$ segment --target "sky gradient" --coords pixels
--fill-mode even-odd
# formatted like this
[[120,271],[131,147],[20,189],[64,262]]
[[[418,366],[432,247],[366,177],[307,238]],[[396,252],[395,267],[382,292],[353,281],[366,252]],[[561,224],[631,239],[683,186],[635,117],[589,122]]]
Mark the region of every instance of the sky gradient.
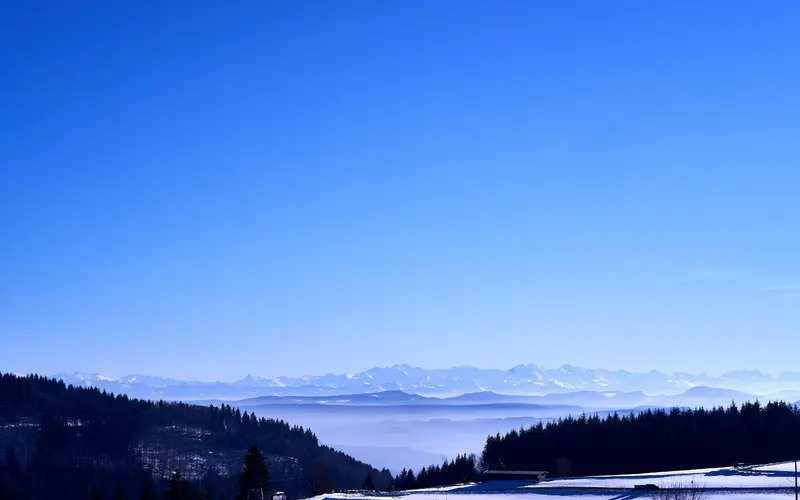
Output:
[[792,1],[552,1],[274,1],[264,2],[5,2],[0,13],[0,371],[140,373],[206,380],[355,371],[379,365],[510,367],[518,363],[693,372],[756,368],[775,373],[800,368],[800,124],[799,3]]

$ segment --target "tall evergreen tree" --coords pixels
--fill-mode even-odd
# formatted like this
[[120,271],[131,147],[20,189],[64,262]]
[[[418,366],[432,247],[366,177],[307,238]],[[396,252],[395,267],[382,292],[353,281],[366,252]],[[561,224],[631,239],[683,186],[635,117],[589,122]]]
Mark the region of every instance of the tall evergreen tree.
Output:
[[403,468],[401,472],[396,479],[395,483],[396,489],[401,491],[408,489],[408,472],[406,468]]
[[414,473],[412,469],[409,469],[408,472],[406,482],[407,480],[407,487],[404,489],[412,489],[416,488],[416,479]]
[[267,488],[270,476],[263,457],[257,445],[252,445],[244,460],[244,468],[240,480],[242,497],[247,500],[254,498],[250,495],[257,492],[263,497],[263,491]]
[[372,475],[369,471],[366,476],[364,484],[363,489],[367,491],[373,491],[375,490],[375,486],[372,477]]

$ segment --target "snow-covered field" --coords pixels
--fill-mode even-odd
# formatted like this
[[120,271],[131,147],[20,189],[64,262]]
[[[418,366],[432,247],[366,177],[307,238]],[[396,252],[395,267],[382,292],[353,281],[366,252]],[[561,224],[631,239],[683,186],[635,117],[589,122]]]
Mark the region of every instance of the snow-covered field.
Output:
[[[648,493],[632,492],[580,492],[575,490],[559,492],[554,491],[531,493],[525,494],[525,500],[557,500],[566,496],[571,500],[634,500],[638,498],[644,499],[648,497]],[[716,500],[726,498],[746,500],[786,500],[790,498],[789,493],[756,491],[750,492],[718,492],[711,492],[707,500]],[[414,493],[402,497],[411,500],[452,500],[452,494],[440,493]],[[480,500],[507,500],[516,498],[514,494],[495,493],[481,495]],[[345,498],[345,495],[316,497],[322,499]],[[792,491],[791,498],[795,497]],[[363,497],[358,498],[371,498]]]
[[[648,497],[648,493],[632,492],[590,492],[568,491],[559,492],[553,491],[545,492],[529,493],[525,495],[525,500],[557,500],[566,496],[571,500],[634,500],[639,498],[643,499]],[[727,498],[746,500],[786,500],[794,497],[794,493],[770,492],[756,491],[750,492],[713,492],[709,495],[708,500],[715,500]],[[440,493],[412,493],[402,497],[410,500],[452,500],[452,494],[438,492]],[[493,493],[481,495],[480,500],[513,500],[516,496],[512,494]],[[352,498],[352,495],[329,495],[316,498],[320,499],[333,499]],[[358,498],[371,498],[358,496]]]
[[[322,496],[315,500],[384,499],[388,496],[399,496],[406,500],[452,500],[451,496],[468,494],[480,495],[480,500],[518,500],[553,500],[557,497],[567,496],[573,500],[629,500],[648,497],[648,493],[634,490],[636,484],[655,484],[662,488],[671,488],[681,485],[691,485],[708,490],[709,499],[746,497],[742,500],[770,500],[787,499],[794,496],[795,466],[794,462],[737,468],[728,467],[615,476],[601,476],[557,479],[537,484],[513,481],[494,481],[379,495],[368,495],[357,493],[339,493]],[[524,499],[520,499],[518,495],[524,495]]]
[[553,480],[536,485],[528,485],[524,489],[551,488],[555,487],[564,488],[633,488],[635,484],[651,483],[664,487],[668,487],[676,482],[693,484],[697,486],[712,489],[763,489],[788,488],[794,486],[794,462],[760,466],[737,468],[732,467],[642,474],[619,476],[603,476]]

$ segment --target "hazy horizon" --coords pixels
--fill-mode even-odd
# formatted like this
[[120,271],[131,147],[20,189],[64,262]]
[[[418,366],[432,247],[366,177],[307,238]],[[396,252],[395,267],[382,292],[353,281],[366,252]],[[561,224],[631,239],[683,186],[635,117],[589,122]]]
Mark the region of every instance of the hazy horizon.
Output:
[[522,365],[534,365],[541,369],[554,371],[569,366],[577,368],[592,370],[605,370],[613,372],[626,372],[636,374],[646,374],[653,371],[668,375],[684,373],[698,376],[705,375],[712,377],[719,377],[730,373],[756,371],[766,375],[776,377],[784,373],[800,373],[800,367],[794,370],[772,371],[759,368],[741,368],[720,372],[669,370],[652,369],[646,370],[630,370],[623,368],[611,368],[603,366],[582,366],[570,363],[556,366],[551,366],[530,362],[506,367],[482,367],[470,365],[438,366],[440,367],[417,366],[406,363],[396,363],[384,366],[372,366],[362,369],[339,372],[310,372],[293,375],[287,374],[243,373],[239,376],[227,379],[217,378],[199,379],[177,376],[171,376],[155,373],[134,370],[122,373],[110,372],[100,372],[96,370],[65,370],[45,372],[39,371],[17,371],[0,369],[4,372],[23,374],[35,374],[51,376],[62,374],[80,373],[85,374],[94,374],[117,378],[134,375],[138,375],[179,380],[190,382],[202,382],[206,383],[219,382],[230,383],[240,381],[250,376],[258,378],[267,379],[283,377],[297,379],[305,377],[318,377],[330,375],[340,376],[344,375],[365,373],[377,369],[384,369],[407,366],[411,368],[432,371],[441,371],[462,368],[473,368],[481,370],[487,370],[508,371],[515,367]]

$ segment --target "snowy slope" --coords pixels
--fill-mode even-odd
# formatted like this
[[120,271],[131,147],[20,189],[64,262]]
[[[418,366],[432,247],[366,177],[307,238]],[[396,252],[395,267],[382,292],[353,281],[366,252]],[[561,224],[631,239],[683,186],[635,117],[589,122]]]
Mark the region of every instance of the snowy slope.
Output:
[[[562,498],[568,498],[572,500],[632,500],[638,498],[646,499],[646,494],[638,493],[598,492],[590,493],[573,490],[555,493],[551,492],[524,492],[524,500],[556,500]],[[757,500],[785,500],[789,498],[785,492],[771,492],[757,491],[732,494],[728,492],[717,491],[709,493],[708,500],[726,499]],[[450,500],[459,493],[452,491],[433,491],[408,494],[400,496],[405,500]],[[482,493],[472,492],[479,495],[475,500],[520,500],[519,492],[494,493]],[[340,500],[351,499],[374,500],[387,497],[373,496],[337,494],[315,497],[315,500]]]
[[688,483],[711,489],[735,489],[742,488],[753,489],[776,488],[788,488],[794,486],[794,462],[757,467],[749,467],[738,469],[732,467],[629,475],[623,476],[604,476],[554,480],[536,485],[526,486],[527,489],[548,488],[633,488],[635,484],[652,483],[664,487],[669,487],[676,483]]
[[[464,494],[479,495],[478,500],[503,500],[520,499],[521,494],[525,500],[551,500],[557,497],[568,497],[575,500],[627,499],[642,495],[632,489],[635,485],[651,483],[666,488],[689,484],[708,490],[711,499],[739,497],[745,500],[777,500],[790,494],[794,485],[794,462],[739,468],[728,467],[629,475],[587,477],[551,480],[538,484],[509,481],[498,481],[410,491],[396,494],[406,500],[443,500]],[[355,494],[331,494],[319,497],[315,500],[342,500],[350,498],[379,498],[380,496],[367,496]]]

